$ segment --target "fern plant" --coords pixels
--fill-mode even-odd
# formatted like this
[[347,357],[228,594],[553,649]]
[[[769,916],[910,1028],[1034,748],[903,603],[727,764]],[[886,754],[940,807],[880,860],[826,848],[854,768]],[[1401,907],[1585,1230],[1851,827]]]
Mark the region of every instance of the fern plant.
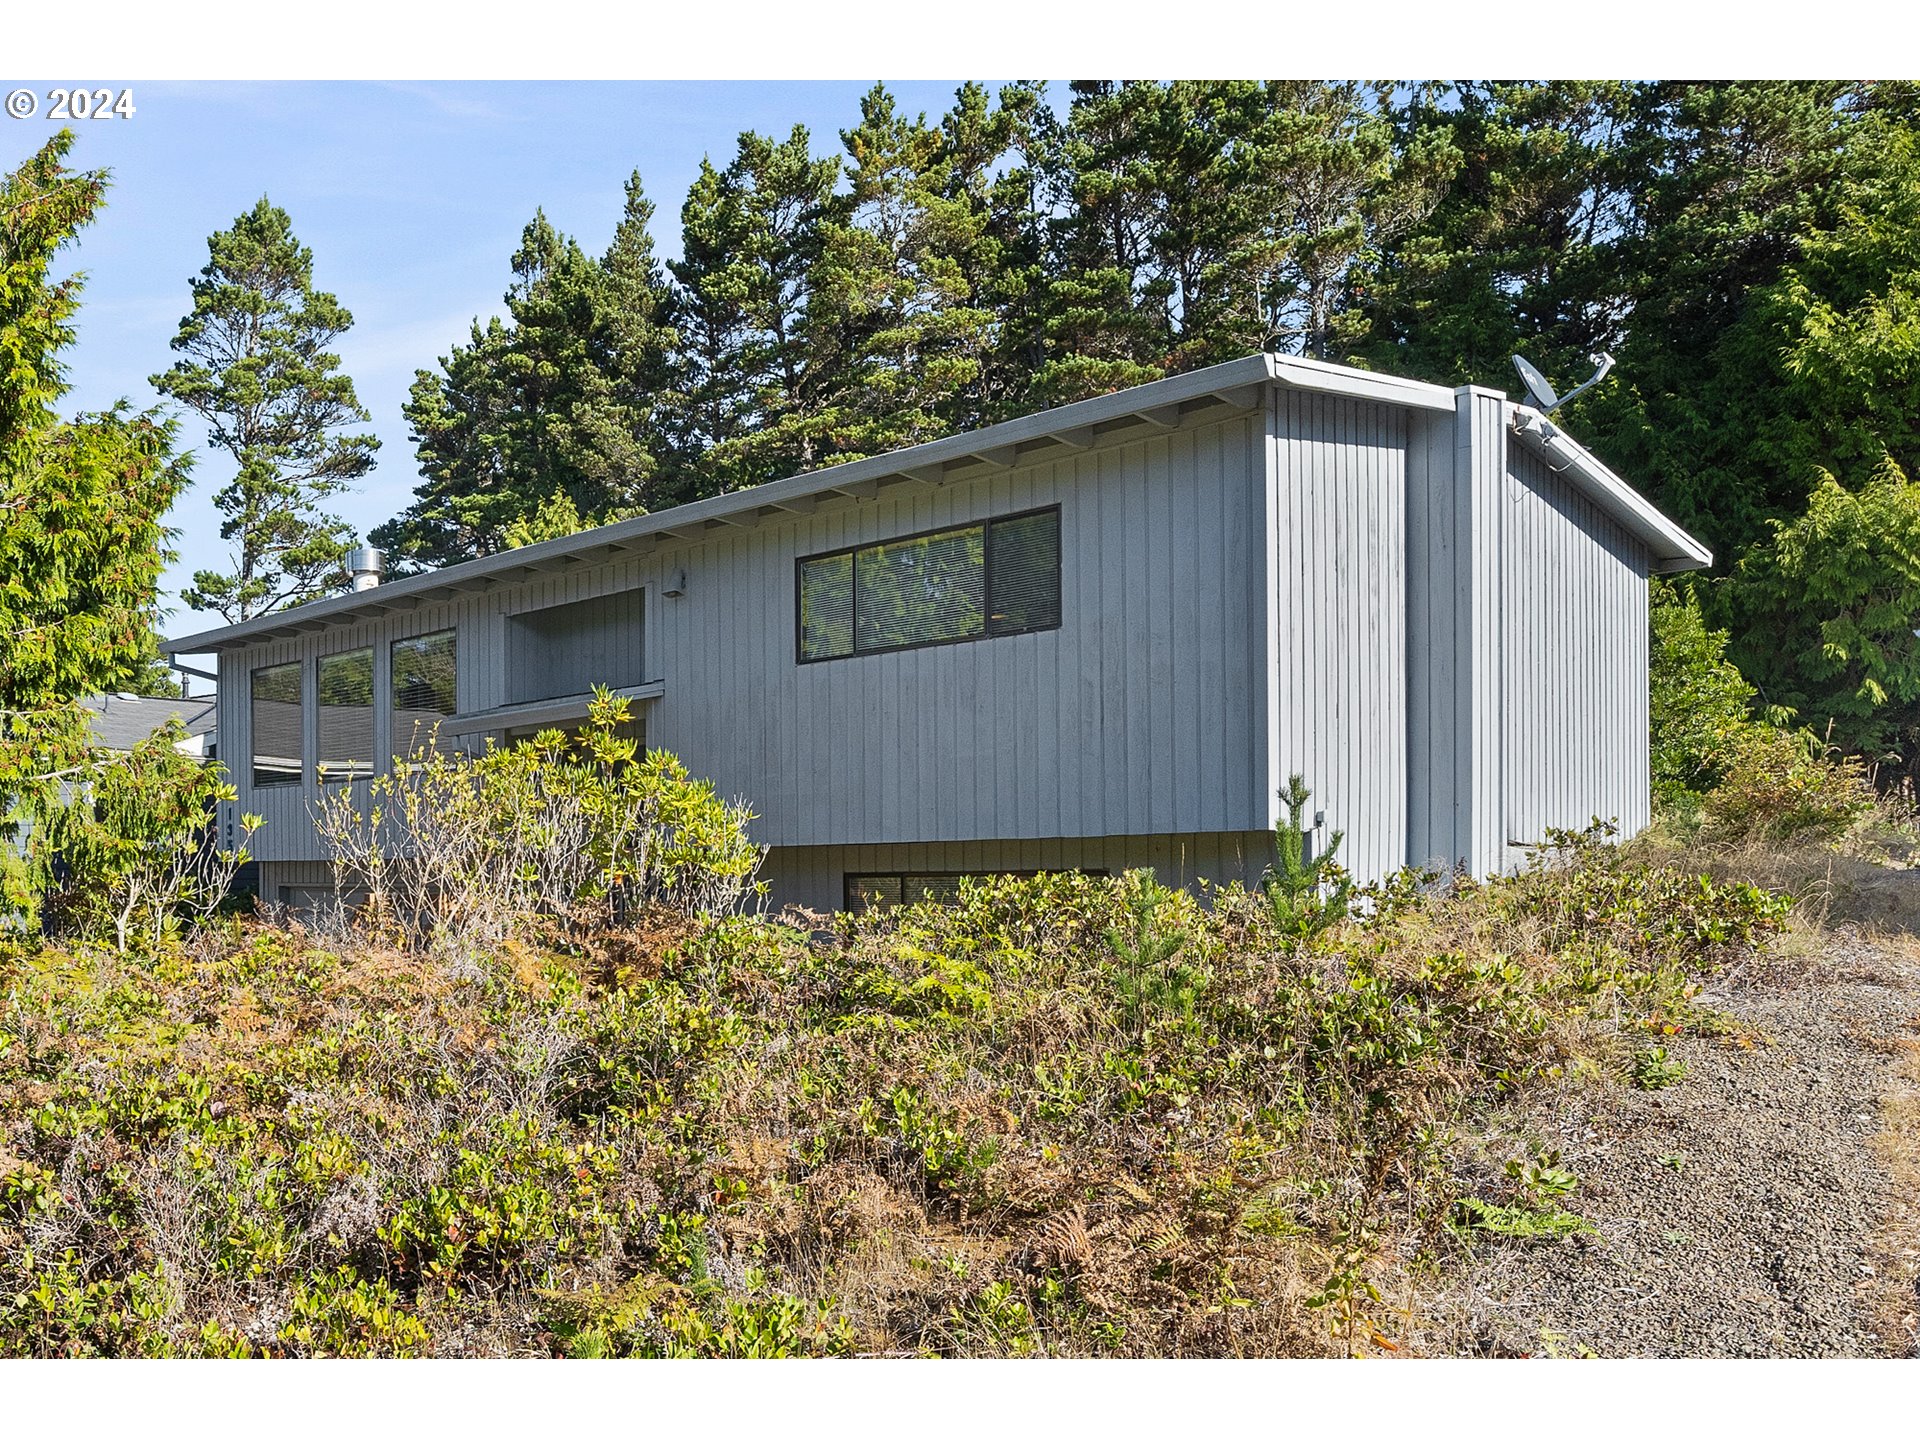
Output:
[[1302,822],[1311,793],[1302,775],[1294,773],[1279,794],[1289,813],[1275,828],[1276,863],[1268,868],[1262,880],[1262,889],[1274,921],[1281,933],[1299,942],[1307,941],[1348,917],[1353,881],[1336,860],[1344,832],[1333,832],[1324,850],[1308,859]]

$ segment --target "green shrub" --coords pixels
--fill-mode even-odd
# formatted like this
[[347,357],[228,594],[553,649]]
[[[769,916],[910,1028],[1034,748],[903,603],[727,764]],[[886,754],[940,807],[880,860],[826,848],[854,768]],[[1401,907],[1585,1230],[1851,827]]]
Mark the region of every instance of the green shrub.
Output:
[[637,928],[576,936],[548,950],[517,934],[455,966],[417,950],[243,922],[135,966],[96,946],[56,947],[0,960],[0,1354],[364,1355],[1311,1354],[1391,1344],[1398,1266],[1448,1264],[1467,1245],[1570,1233],[1570,1174],[1551,1153],[1516,1162],[1490,1189],[1468,1145],[1512,1099],[1571,1065],[1639,1080],[1627,1056],[1712,1027],[1697,1003],[1702,978],[1771,938],[1785,905],[1767,892],[1654,865],[1595,834],[1562,836],[1526,875],[1439,891],[1409,876],[1358,893],[1352,915],[1302,936],[1259,892],[1223,886],[1208,908],[1146,875],[1003,877],[962,885],[957,902],[844,918],[830,938],[754,916],[696,917],[650,909]]
[[1876,796],[1861,760],[1824,745],[1809,733],[1783,730],[1755,721],[1728,728],[1721,736],[1715,754],[1716,778],[1699,802],[1698,817],[1706,837],[1733,842],[1837,839],[1876,808]]
[[556,730],[468,759],[428,745],[371,782],[365,805],[345,786],[322,800],[316,820],[340,896],[364,895],[367,922],[387,926],[402,943],[477,949],[541,931],[577,934],[654,904],[701,916],[734,909],[750,890],[763,852],[747,838],[750,810],[721,800],[708,782],[692,780],[678,759],[659,749],[642,754],[622,731],[630,702],[599,689],[589,707],[588,723],[572,741]]
[[1694,593],[1657,578],[1650,584],[1650,768],[1654,797],[1669,804],[1684,802],[1715,786],[1726,775],[1726,738],[1752,725],[1749,707],[1755,692],[1725,655],[1729,632],[1708,628]]
[[243,845],[224,849],[210,841],[217,803],[234,801],[236,793],[220,767],[179,751],[185,729],[175,720],[135,744],[125,755],[98,755],[73,783],[70,803],[52,812],[42,843],[55,863],[49,870],[61,879],[47,899],[48,918],[63,931],[94,937],[109,935],[123,954],[136,940],[152,951],[177,932],[182,922],[210,917],[226,898],[234,875],[248,857],[243,842],[263,823],[257,815],[242,816]]
[[1770,703],[1791,709],[1799,721],[1844,750],[1912,776],[1920,762],[1920,640],[1912,633],[1920,610],[1920,487],[1889,457],[1844,485],[1822,470],[1802,515],[1788,522],[1772,522],[1772,536],[1743,555],[1726,581],[1729,608],[1739,621],[1734,654],[1745,674],[1762,687]]

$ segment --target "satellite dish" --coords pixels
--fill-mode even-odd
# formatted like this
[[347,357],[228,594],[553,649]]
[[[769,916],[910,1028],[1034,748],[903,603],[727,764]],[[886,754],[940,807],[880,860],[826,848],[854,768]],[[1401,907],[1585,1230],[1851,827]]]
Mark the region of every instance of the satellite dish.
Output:
[[1588,357],[1598,367],[1593,375],[1565,396],[1556,396],[1551,386],[1541,372],[1523,357],[1516,354],[1510,358],[1535,405],[1544,416],[1596,385],[1609,373],[1615,361],[1609,353],[1602,352]]
[[1513,364],[1536,407],[1544,414],[1549,413],[1560,403],[1551,385],[1540,371],[1522,356],[1516,354],[1511,357]]

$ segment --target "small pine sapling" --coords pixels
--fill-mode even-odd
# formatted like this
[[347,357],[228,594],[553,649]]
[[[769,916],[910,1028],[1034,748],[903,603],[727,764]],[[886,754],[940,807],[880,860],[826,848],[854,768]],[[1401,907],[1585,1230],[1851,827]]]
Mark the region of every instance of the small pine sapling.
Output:
[[1120,962],[1116,973],[1122,1008],[1138,1031],[1144,1032],[1149,1013],[1168,1009],[1183,1017],[1190,1016],[1201,985],[1199,971],[1172,963],[1189,938],[1186,929],[1163,927],[1158,918],[1160,910],[1174,898],[1175,892],[1159,884],[1151,867],[1126,872],[1124,896],[1131,920],[1131,926],[1109,926],[1105,939]]
[[1285,934],[1299,941],[1308,940],[1348,917],[1352,880],[1336,860],[1344,832],[1334,831],[1323,851],[1307,858],[1303,822],[1306,806],[1311,794],[1302,775],[1294,773],[1280,794],[1289,816],[1275,827],[1276,861],[1263,876],[1262,889],[1277,927]]

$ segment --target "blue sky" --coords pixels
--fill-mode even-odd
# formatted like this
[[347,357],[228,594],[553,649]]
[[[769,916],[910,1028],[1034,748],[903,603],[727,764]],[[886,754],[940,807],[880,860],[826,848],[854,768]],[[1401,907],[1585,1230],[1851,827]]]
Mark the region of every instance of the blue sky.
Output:
[[[471,319],[499,312],[520,230],[538,207],[593,252],[605,247],[620,213],[625,179],[637,167],[658,210],[655,238],[664,257],[678,252],[678,207],[705,154],[724,164],[743,129],[781,134],[798,122],[813,131],[816,153],[838,152],[838,130],[856,121],[867,82],[428,83],[131,83],[137,112],[131,119],[79,122],[72,164],[114,172],[106,209],[68,256],[87,275],[68,409],[104,407],[123,395],[142,407],[159,401],[146,379],[173,363],[169,342],[189,302],[188,281],[206,261],[206,240],[265,194],[291,214],[298,237],[315,252],[316,284],[338,295],[357,322],[337,347],[383,442],[377,469],[334,509],[362,532],[404,508],[418,476],[401,409],[414,374],[464,338]],[[179,558],[167,574],[170,634],[212,622],[177,606],[176,592],[195,569],[225,566],[211,494],[231,471],[206,446],[202,423],[187,415],[182,437],[199,454],[195,482],[171,513]],[[0,118],[1,163],[11,170],[59,126],[42,118]],[[955,82],[888,82],[903,108],[937,114],[950,102]]]

